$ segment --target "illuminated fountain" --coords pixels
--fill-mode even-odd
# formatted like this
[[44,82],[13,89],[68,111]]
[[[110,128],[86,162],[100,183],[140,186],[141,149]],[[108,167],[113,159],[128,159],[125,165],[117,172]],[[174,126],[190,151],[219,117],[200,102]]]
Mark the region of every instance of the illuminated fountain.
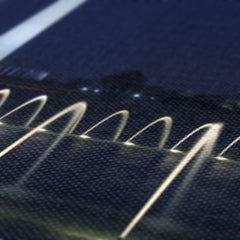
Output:
[[232,147],[238,142],[240,141],[240,137],[237,138],[233,141],[225,148],[220,153],[216,158],[216,159],[221,160],[226,160],[228,159],[223,156],[231,147]]
[[120,115],[122,116],[119,124],[116,130],[113,138],[113,142],[114,142],[119,138],[127,123],[129,116],[129,112],[126,110],[122,110],[110,115],[99,122],[92,127],[90,128],[82,134],[79,136],[84,139],[91,138],[88,136],[90,132],[91,132],[98,127],[112,118],[114,118],[116,116]]
[[48,97],[45,95],[41,95],[43,96],[39,96],[28,101],[12,110],[7,113],[1,117],[0,116],[0,121],[1,121],[10,115],[27,106],[33,103],[38,102],[40,103],[34,112],[25,124],[25,127],[29,126],[34,120],[38,115],[45,105],[47,101]]
[[61,111],[39,125],[19,139],[0,152],[0,158],[2,157],[27,140],[41,129],[43,129],[51,123],[55,121],[65,115],[72,112],[72,116],[67,124],[59,135],[56,139],[51,145],[40,157],[34,164],[24,175],[16,184],[15,187],[19,187],[23,185],[28,179],[36,170],[39,166],[54,149],[57,145],[62,139],[62,138],[68,134],[71,134],[85,113],[85,112],[87,108],[87,104],[84,102],[78,102]]
[[207,124],[205,124],[194,130],[190,133],[187,135],[173,146],[170,150],[170,151],[174,153],[178,153],[181,152],[181,151],[177,149],[180,145],[196,133],[202,130],[202,129],[206,129],[207,128],[212,127],[213,124],[209,123]]
[[[175,209],[178,204],[184,196],[184,194],[183,190],[186,191],[189,185],[192,181],[201,167],[204,161],[204,159],[202,158],[198,158],[191,167],[191,168],[188,173],[186,173],[182,182],[174,194],[169,204],[168,203],[169,206],[165,211],[163,214],[165,217],[171,215],[173,210]],[[209,123],[202,126],[193,131],[184,138],[185,140],[194,134],[201,130],[205,129],[205,128],[209,129],[210,128],[214,125],[213,123]],[[174,147],[174,148],[179,146],[182,142],[183,144],[183,140],[180,140]]]
[[[126,227],[122,233],[120,234],[119,239],[125,239],[134,228],[145,215],[168,188],[189,163],[199,152],[201,153],[198,157],[198,159],[206,159],[211,153],[220,133],[222,129],[223,125],[221,124],[212,124],[208,126],[208,130],[183,158],[180,162],[158,188],[149,199],[136,215]],[[202,125],[201,129],[204,127]],[[178,146],[177,144],[174,146]]]
[[9,96],[11,92],[10,89],[2,89],[4,90],[0,90],[0,95],[2,95],[2,96],[0,100],[0,107],[3,105]]
[[[119,239],[125,239],[155,203],[159,199],[185,168],[193,159],[197,162],[202,162],[210,156],[224,124],[216,123],[208,123],[196,129],[187,135],[170,149],[171,152],[179,152],[178,147],[193,135],[202,130],[206,129],[206,131],[185,155],[180,158],[182,158],[174,169],[160,185],[140,210],[129,223],[119,237]],[[11,144],[0,152],[0,158],[1,158],[33,136],[35,134],[40,131],[46,131],[45,128],[50,124],[67,114],[71,113],[72,115],[70,119],[63,129],[53,142],[29,168],[13,186],[14,189],[18,189],[24,185],[28,180],[38,169],[41,164],[45,161],[47,157],[56,147],[65,136],[71,134],[77,126],[86,112],[87,106],[86,102],[78,102],[61,111],[29,131],[29,132]],[[162,149],[164,146],[170,134],[172,126],[172,117],[162,117],[152,122],[143,128],[124,142],[125,145],[134,145],[133,141],[141,134],[149,128],[158,123],[163,122],[164,124],[164,129],[158,144],[158,149]],[[120,121],[114,133],[112,141],[114,142],[118,140],[126,125],[129,117],[129,113],[126,109],[112,114],[99,122],[80,135],[81,139],[90,138],[89,134],[95,129],[109,120],[114,117],[120,115],[121,117]],[[40,102],[37,108],[25,124],[25,126],[29,126],[38,115],[45,105],[47,101],[47,96],[43,95],[35,98],[17,107],[1,117],[0,120],[1,120],[19,110],[35,102]],[[223,156],[230,148],[240,140],[240,136],[231,143],[218,155],[217,159],[225,158]],[[10,94],[10,90],[5,89],[0,92],[2,96],[0,100],[0,106],[4,103]],[[183,184],[187,184],[192,179],[187,176],[184,180]]]
[[134,140],[134,139],[145,131],[152,126],[160,122],[164,122],[165,123],[164,130],[160,139],[160,141],[158,145],[158,148],[159,150],[162,149],[166,142],[168,138],[171,131],[172,125],[172,118],[170,117],[162,117],[152,122],[139,131],[127,140],[124,144],[130,146],[135,144],[131,142]]

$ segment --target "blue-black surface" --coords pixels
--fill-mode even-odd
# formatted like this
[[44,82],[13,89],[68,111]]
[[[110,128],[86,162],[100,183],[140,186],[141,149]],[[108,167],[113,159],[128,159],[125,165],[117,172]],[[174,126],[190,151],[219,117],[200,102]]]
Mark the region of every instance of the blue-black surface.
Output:
[[[147,0],[101,1],[89,0],[86,4],[48,30],[3,61],[29,68],[38,68],[48,70],[64,82],[79,77],[94,79],[113,73],[130,69],[136,69],[144,72],[149,79],[149,85],[160,85],[166,88],[197,92],[238,94],[240,85],[239,78],[240,49],[238,39],[239,39],[240,3],[234,0],[230,1],[216,0],[193,1],[187,0],[180,1],[172,0],[165,1]],[[18,22],[29,16],[53,1],[29,1],[5,0],[0,6],[0,33],[4,32]]]

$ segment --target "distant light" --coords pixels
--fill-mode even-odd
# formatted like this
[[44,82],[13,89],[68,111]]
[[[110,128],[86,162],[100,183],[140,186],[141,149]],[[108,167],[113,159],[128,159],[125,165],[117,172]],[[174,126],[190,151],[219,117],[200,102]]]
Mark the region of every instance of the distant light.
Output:
[[176,153],[180,153],[183,152],[176,149],[171,149],[170,152]]
[[133,94],[133,97],[136,98],[140,98],[141,96],[141,94],[140,93],[137,93]]
[[224,157],[219,156],[215,158],[218,160],[223,161],[229,160],[228,159]]
[[5,123],[1,122],[0,121],[0,125],[3,125]]
[[95,88],[94,93],[99,93],[100,91],[100,89],[96,89]]
[[149,99],[154,100],[155,100],[155,97],[152,97]]
[[47,130],[43,128],[38,129],[39,132],[46,132]]
[[135,144],[131,142],[124,142],[124,145],[130,146],[134,146]]
[[80,138],[85,139],[87,139],[92,138],[90,136],[86,135],[80,135]]
[[87,87],[83,87],[82,86],[81,91],[88,91],[90,89]]

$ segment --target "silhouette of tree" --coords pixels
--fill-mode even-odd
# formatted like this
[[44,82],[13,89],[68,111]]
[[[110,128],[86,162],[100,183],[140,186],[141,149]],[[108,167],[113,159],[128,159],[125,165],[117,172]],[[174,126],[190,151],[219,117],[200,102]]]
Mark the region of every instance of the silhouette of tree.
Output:
[[70,80],[66,83],[69,88],[71,88],[76,89],[80,87],[92,85],[91,86],[96,82],[96,80],[83,78],[79,77],[81,78],[75,78]]
[[128,91],[131,90],[138,90],[142,88],[147,80],[147,78],[139,71],[131,71],[133,70],[130,71],[122,72],[107,76],[102,77],[101,80],[100,80],[103,87],[109,89],[114,90],[118,90],[122,92]]

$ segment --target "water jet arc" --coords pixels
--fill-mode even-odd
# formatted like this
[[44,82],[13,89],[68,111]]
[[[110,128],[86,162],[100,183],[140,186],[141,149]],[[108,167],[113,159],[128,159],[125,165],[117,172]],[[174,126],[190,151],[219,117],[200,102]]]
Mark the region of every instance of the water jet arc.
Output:
[[0,90],[0,95],[2,95],[0,102],[0,107],[3,105],[9,96],[11,92],[10,89],[2,89],[4,90]]
[[118,239],[125,239],[134,228],[156,202],[168,188],[183,170],[188,164],[200,151],[201,155],[197,157],[199,158],[206,159],[211,153],[217,140],[223,126],[222,124],[211,124],[208,130],[200,139],[190,150],[186,155],[169,175],[157,189],[154,193],[140,210],[131,221],[124,230],[121,234]]
[[1,117],[0,116],[0,120],[2,120],[8,116],[29,105],[35,102],[39,102],[39,105],[28,121],[25,123],[25,127],[29,126],[34,120],[43,108],[47,101],[48,97],[46,95],[42,95],[28,101],[12,110],[7,113]]
[[173,146],[170,150],[171,152],[178,151],[176,148],[177,148],[184,142],[193,135],[203,129],[212,127],[214,125],[211,123],[207,123],[209,124],[205,124],[194,130],[187,135]]
[[86,136],[92,131],[98,127],[105,122],[116,116],[121,115],[122,117],[118,126],[116,130],[112,141],[114,142],[119,138],[127,123],[129,116],[129,111],[125,110],[121,110],[121,111],[116,112],[105,118],[90,128],[82,134],[79,136]]
[[[204,162],[203,159],[199,159],[199,161],[195,161],[191,166],[191,167],[187,173],[185,173],[185,175],[182,181],[179,185],[171,199],[168,204],[169,206],[170,207],[166,208],[164,214],[163,212],[163,216],[167,216],[171,215],[173,210],[176,208],[179,203],[184,197],[184,192],[181,190],[187,191],[188,187],[199,170]],[[210,127],[213,126],[213,122],[212,124],[210,123],[208,127],[208,128],[212,128]]]
[[73,131],[73,126],[76,127],[76,126],[79,122],[85,113],[87,106],[88,105],[84,102],[78,102],[61,111],[39,125],[19,139],[0,152],[0,158],[2,157],[24,142],[36,133],[41,129],[65,115],[69,113],[73,114],[71,118],[66,126],[57,138],[51,145],[43,154],[37,161],[17,183],[16,186],[21,186],[36,170],[40,164],[44,161],[47,156],[56,146],[65,135],[68,134]]
[[221,154],[218,154],[217,158],[219,158],[223,157],[224,154],[234,145],[238,142],[240,141],[240,137],[237,137],[236,139],[229,144],[226,148],[222,150],[223,151],[219,153]]
[[163,121],[165,123],[165,127],[159,142],[158,147],[159,150],[162,149],[166,142],[168,138],[171,131],[172,125],[172,118],[167,116],[158,119],[152,122],[139,131],[127,140],[125,143],[126,144],[130,143],[139,135],[152,126],[158,123]]

